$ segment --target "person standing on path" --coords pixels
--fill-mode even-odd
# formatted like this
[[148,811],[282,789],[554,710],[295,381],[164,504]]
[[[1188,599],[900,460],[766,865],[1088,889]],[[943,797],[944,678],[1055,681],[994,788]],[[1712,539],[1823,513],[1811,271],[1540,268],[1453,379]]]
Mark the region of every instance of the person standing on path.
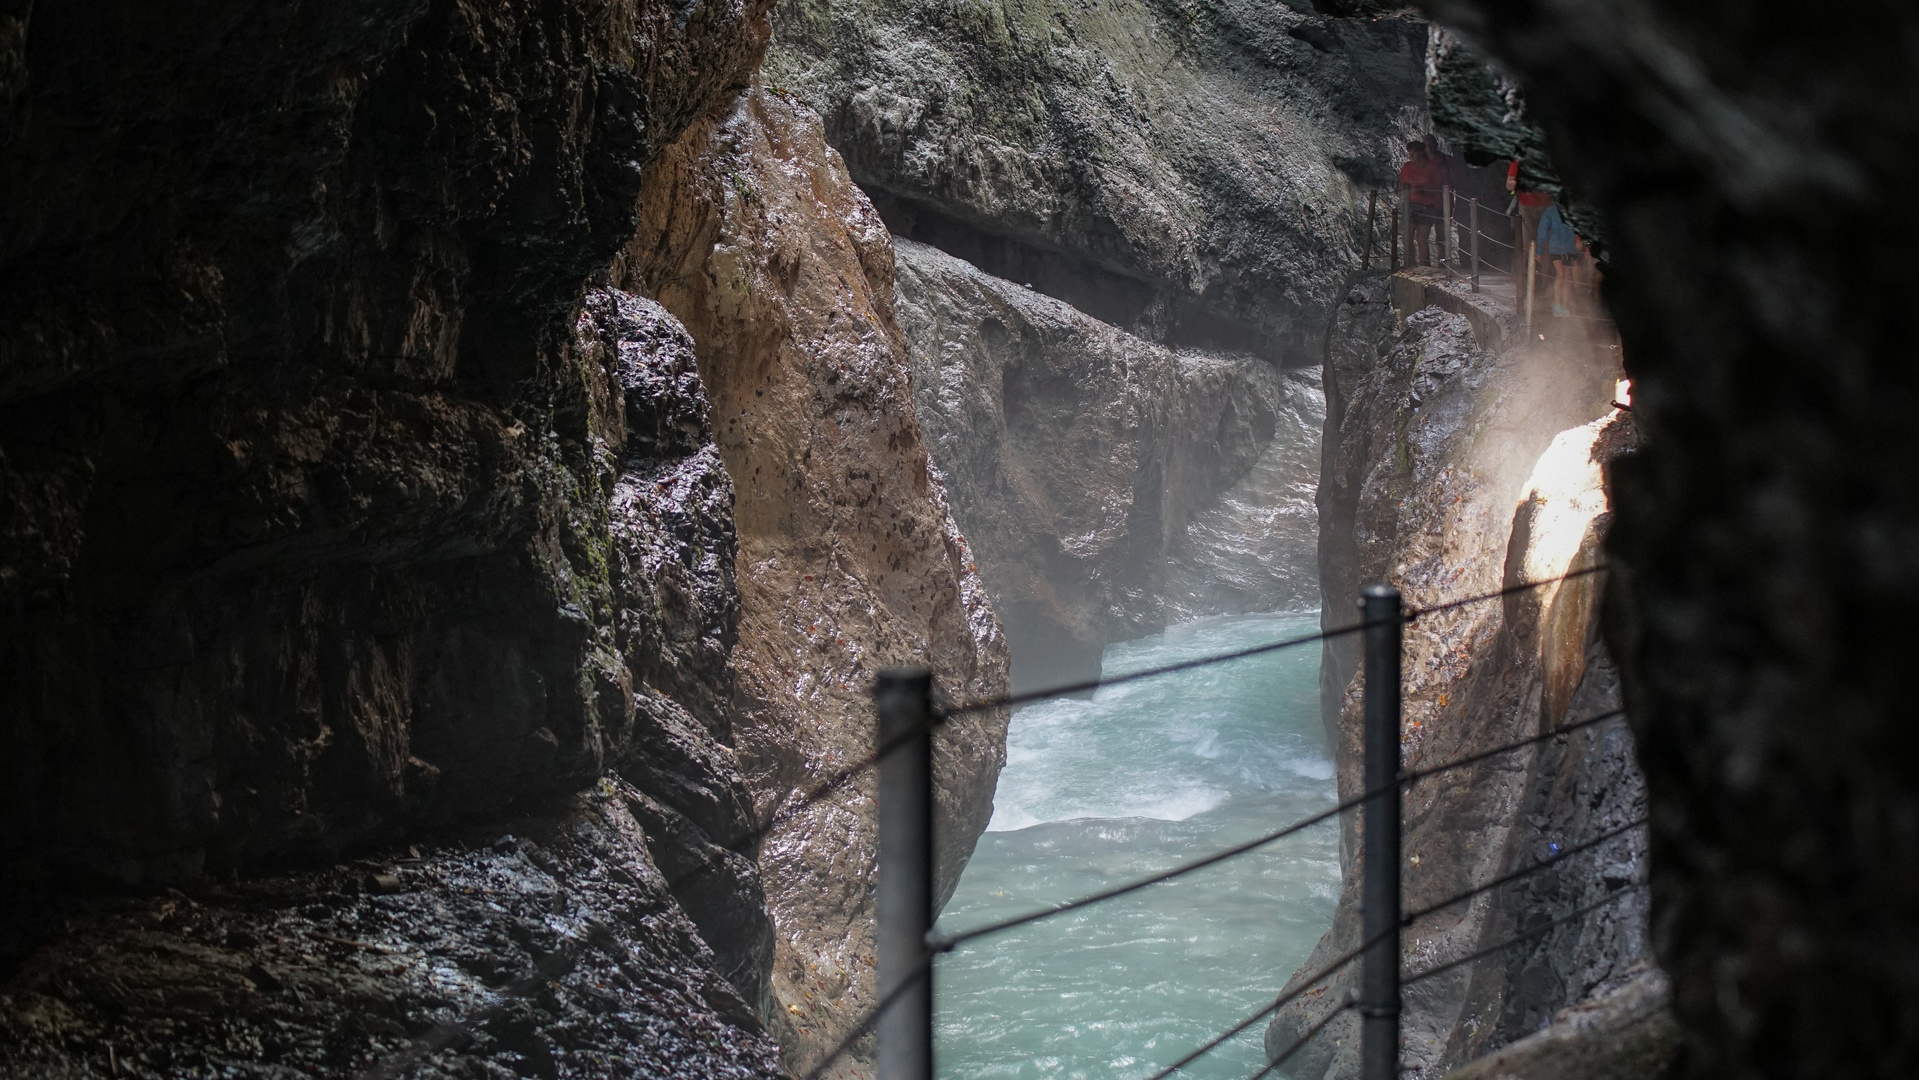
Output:
[[[1521,175],[1519,160],[1515,159],[1510,162],[1507,176],[1506,189],[1515,194],[1518,206],[1517,229],[1514,242],[1515,256],[1515,278],[1524,273],[1524,267],[1521,261],[1529,248],[1529,241],[1537,235],[1539,221],[1545,210],[1552,205],[1552,198],[1544,193],[1534,190]],[[1535,249],[1535,259],[1539,255]]]
[[1582,254],[1578,237],[1565,222],[1556,205],[1549,205],[1540,217],[1536,236],[1537,250],[1551,261],[1553,272],[1553,291],[1552,314],[1556,317],[1563,317],[1569,314],[1572,288]]
[[1406,145],[1410,156],[1399,173],[1399,189],[1408,214],[1411,235],[1407,255],[1414,265],[1431,265],[1429,239],[1441,216],[1441,191],[1436,175],[1444,162],[1433,162],[1425,143],[1410,140]]

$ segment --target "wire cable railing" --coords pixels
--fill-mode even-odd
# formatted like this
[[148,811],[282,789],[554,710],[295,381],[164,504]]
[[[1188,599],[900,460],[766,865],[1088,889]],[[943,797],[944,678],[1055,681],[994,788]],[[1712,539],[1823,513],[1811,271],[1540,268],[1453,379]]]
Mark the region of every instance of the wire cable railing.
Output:
[[[1013,695],[1005,695],[951,707],[934,706],[928,723],[936,725],[953,716],[1023,705],[1231,662],[1363,632],[1371,623],[1363,620],[1355,624],[1163,666]],[[874,751],[807,789],[797,802],[784,803],[768,821],[736,838],[716,846],[722,851],[746,853],[783,825],[877,766],[882,759],[920,733],[909,729],[881,742]],[[1519,583],[1495,591],[1406,611],[1401,617],[1409,625],[1424,617],[1599,573],[1608,567],[1598,563],[1551,578]],[[1358,805],[1350,799],[1319,816],[1203,862],[1166,875],[1163,881],[1276,841]],[[674,891],[714,867],[721,856],[713,854],[667,881],[668,891]],[[1515,745],[1512,749],[1583,725],[1567,726]],[[1503,749],[1490,752],[1488,756],[1507,751]]]
[[[1376,789],[1342,801],[1334,806],[1278,830],[1149,877],[1118,886],[1049,908],[933,939],[928,945],[945,952],[968,942],[1111,900],[1216,865],[1329,821],[1368,802],[1380,793]],[[1625,715],[1623,710],[1615,710],[1546,731],[1530,738],[1413,773],[1401,774],[1400,786],[1521,749]]]
[[[1643,881],[1617,889],[1600,899],[1524,932],[1509,937],[1494,945],[1405,977],[1400,986],[1409,986],[1473,962],[1494,956],[1515,945],[1545,935],[1558,928],[1573,923],[1646,887]],[[1179,1070],[1305,994],[1363,952],[1363,946],[1325,968],[1271,1005],[1243,1020],[1195,1053],[1157,1074],[1149,1080],[1164,1080]],[[1248,1080],[1262,1080],[1302,1049],[1343,1013],[1358,1006],[1358,1000],[1350,992]]]
[[[1387,935],[1375,934],[1279,996],[1274,1001],[1153,1075],[1149,1080],[1164,1080],[1303,995],[1374,946]],[[1426,907],[1402,914],[1394,932],[1411,926],[1416,920],[1526,877],[1591,850],[1647,823],[1645,818],[1639,818],[1534,863],[1520,870],[1472,887]],[[1437,970],[1418,977],[1437,974]]]
[[[1377,622],[1362,620],[1352,624],[1264,644],[1131,672],[1016,694],[1003,695],[946,708],[943,712],[947,716],[1029,704],[1058,697],[1082,694],[1105,688],[1226,663],[1363,632]],[[1603,572],[1610,568],[1605,564],[1595,564],[1549,578],[1513,584],[1494,591],[1404,611],[1400,618],[1409,625],[1424,617],[1522,593]]]
[[[1307,993],[1383,940],[1389,934],[1375,934],[1295,985],[1258,1011],[1248,1016],[1153,1075],[1149,1080],[1165,1080]],[[1425,908],[1403,914],[1394,932],[1411,925],[1418,919],[1530,875],[1592,849],[1646,823],[1643,817],[1515,872],[1466,890]],[[1408,978],[1406,983],[1424,979],[1505,948],[1521,939],[1515,938],[1493,947]],[[1298,1041],[1303,1044],[1324,1025],[1316,1025]],[[1537,936],[1543,929],[1524,936]],[[1557,920],[1544,928],[1561,924]]]
[[[1357,809],[1391,792],[1396,816],[1399,790],[1434,776],[1483,762],[1625,716],[1624,709],[1614,709],[1417,770],[1395,771],[1390,781],[1282,828],[1181,865],[1050,907],[952,933],[937,934],[929,928],[922,935],[923,950],[907,976],[882,994],[881,999],[807,1075],[815,1080],[852,1046],[901,995],[932,973],[932,958],[967,943],[1110,901],[1233,859]],[[1598,563],[1546,579],[1515,584],[1499,590],[1420,608],[1402,608],[1392,592],[1394,616],[1372,615],[1358,623],[1272,643],[1022,695],[1007,695],[945,710],[944,715],[1015,705],[1247,658],[1348,634],[1388,627],[1397,654],[1398,627],[1428,616],[1604,571],[1607,567]],[[1425,907],[1394,913],[1389,929],[1368,934],[1367,939],[1264,1007],[1161,1070],[1150,1080],[1164,1080],[1273,1013],[1419,919],[1587,853],[1646,824],[1641,818],[1611,827],[1586,840]],[[1263,1078],[1355,1001],[1349,997],[1258,1073]],[[1408,977],[1411,982],[1439,973],[1437,969]],[[930,1015],[925,1035],[930,1050]]]
[[[1076,682],[1014,695],[1002,695],[963,704],[933,707],[930,722],[933,726],[960,715],[1019,706],[1232,662],[1364,632],[1372,624],[1364,620],[1353,624],[1222,653],[1098,679]],[[919,733],[910,729],[881,742],[874,751],[808,788],[797,802],[784,802],[768,821],[742,835],[718,845],[724,851],[748,852],[781,826],[877,766],[880,761]],[[1609,567],[1597,563],[1550,578],[1518,583],[1490,592],[1407,610],[1401,617],[1408,626],[1425,617],[1600,573]],[[669,889],[676,889],[709,868],[719,856],[712,856],[667,882]],[[1276,834],[1264,843],[1280,839]],[[1352,807],[1343,805],[1332,812]]]

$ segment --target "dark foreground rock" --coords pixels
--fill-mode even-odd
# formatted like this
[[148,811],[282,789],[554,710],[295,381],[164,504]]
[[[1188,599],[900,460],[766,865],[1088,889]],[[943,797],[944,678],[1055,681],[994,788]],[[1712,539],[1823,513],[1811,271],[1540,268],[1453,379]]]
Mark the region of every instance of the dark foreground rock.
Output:
[[[743,89],[767,38],[762,5],[531,0],[486,8],[422,0],[323,10],[268,2],[143,20],[91,3],[10,7],[0,27],[0,606],[0,1015],[8,1075],[347,1075],[410,1044],[439,1075],[772,1075],[778,1068],[758,1017],[769,1005],[774,932],[749,835],[759,822],[736,755],[740,603],[734,497],[689,336],[658,304],[594,282],[638,229],[643,168],[685,129]],[[465,1015],[478,1025],[451,1038],[439,1026]]]
[[199,888],[147,901],[95,898],[70,907],[57,942],[33,954],[0,994],[0,1076],[29,1080],[123,1077],[160,1078],[363,1076],[424,1078],[630,1076],[780,1077],[776,1049],[679,908],[647,851],[632,809],[645,797],[629,783],[611,782],[495,823],[500,834],[447,837],[320,871]]
[[633,711],[608,546],[608,493],[624,452],[618,372],[577,354],[573,323],[587,280],[633,233],[642,164],[689,122],[745,81],[765,38],[754,8],[720,4],[682,20],[661,4],[530,1],[478,14],[453,3],[383,2],[341,11],[267,4],[145,23],[84,3],[33,8],[1,154],[0,482],[4,503],[0,847],[18,877],[82,872],[119,881],[187,881],[267,856],[316,855],[590,780],[618,754]]
[[1621,569],[1607,631],[1625,672],[1656,822],[1652,858],[1658,949],[1688,1041],[1688,1074],[1704,1077],[1908,1076],[1919,1052],[1919,990],[1910,961],[1919,938],[1919,742],[1908,675],[1918,644],[1919,489],[1911,483],[1919,453],[1919,377],[1907,270],[1919,233],[1906,191],[1919,148],[1919,71],[1910,60],[1919,9],[1892,1],[1834,10],[1773,0],[1737,5],[1556,4],[1531,0],[1433,0],[1427,7],[1524,80],[1528,115],[1546,130],[1565,182],[1606,216],[1610,266],[1606,294],[1622,335],[1644,447],[1619,473],[1611,555]]
[[158,901],[116,895],[57,878],[9,880],[9,941],[17,962],[0,990],[0,1024],[9,1034],[0,1069],[5,1076],[356,1076],[377,1065],[416,1076],[575,1075],[622,1067],[679,1075],[777,1075],[777,1052],[761,1025],[774,946],[757,864],[741,841],[756,824],[733,752],[725,745],[738,595],[733,582],[732,486],[713,448],[708,402],[695,370],[691,338],[657,304],[612,289],[588,290],[572,343],[577,357],[605,375],[595,424],[626,439],[617,467],[607,458],[611,502],[601,503],[616,638],[626,644],[629,704],[608,756],[634,782],[606,777],[585,794],[496,809],[489,825],[319,871],[276,871],[258,866],[218,887],[188,880]]

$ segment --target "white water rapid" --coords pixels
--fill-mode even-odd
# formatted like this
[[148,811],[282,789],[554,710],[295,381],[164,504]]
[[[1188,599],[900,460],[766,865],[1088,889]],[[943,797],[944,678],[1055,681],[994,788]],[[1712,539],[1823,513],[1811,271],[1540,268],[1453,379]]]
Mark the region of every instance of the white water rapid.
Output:
[[[1102,690],[1091,700],[1061,700],[1024,708],[1013,721],[993,819],[938,926],[952,932],[1047,906],[1186,862],[1322,810],[1336,802],[1333,766],[1317,711],[1318,646],[1311,645]],[[939,962],[936,979],[937,1072],[941,1080],[1024,1078],[1135,1080],[1149,1075],[1271,1001],[1331,922],[1339,885],[1337,826],[1330,822],[1240,858],[1119,899],[961,946]],[[1318,627],[1316,613],[1208,618],[1105,650],[1104,671],[1108,676],[1310,633]],[[1262,1021],[1183,1072],[1191,1078],[1245,1078],[1262,1066]]]

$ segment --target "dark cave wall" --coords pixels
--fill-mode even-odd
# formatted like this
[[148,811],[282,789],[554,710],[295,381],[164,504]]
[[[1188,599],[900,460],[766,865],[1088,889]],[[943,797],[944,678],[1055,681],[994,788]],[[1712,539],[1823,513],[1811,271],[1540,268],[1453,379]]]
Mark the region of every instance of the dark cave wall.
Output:
[[331,849],[587,780],[622,753],[635,724],[629,651],[642,643],[616,616],[626,598],[611,555],[609,498],[624,455],[679,456],[627,434],[617,365],[588,357],[571,324],[589,278],[633,234],[641,168],[658,147],[743,85],[764,46],[763,4],[708,4],[684,16],[661,3],[532,1],[480,6],[437,0],[333,6],[237,1],[169,9],[114,3],[14,4],[5,55],[0,197],[0,632],[0,847],[18,879],[57,879],[77,870],[120,880],[181,880],[257,858]]
[[375,1],[344,8],[276,2],[0,5],[0,905],[0,1076],[356,1075],[405,1054],[414,1076],[551,1075],[612,1067],[678,1075],[778,1075],[777,1048],[764,1030],[774,933],[753,851],[733,850],[755,818],[732,748],[739,607],[733,498],[689,335],[655,302],[606,286],[604,270],[637,229],[641,170],[696,119],[730,103],[756,69],[766,38],[765,3],[712,3],[690,11],[639,0]]
[[1617,570],[1607,633],[1622,664],[1651,799],[1655,945],[1688,1038],[1691,1075],[1723,1077],[1902,1076],[1919,1053],[1919,992],[1909,960],[1919,928],[1919,748],[1906,673],[1919,640],[1910,612],[1919,598],[1918,369],[1905,268],[1919,242],[1909,197],[1911,163],[1919,159],[1919,10],[1886,1],[1835,10],[1776,2],[1565,6],[1522,0],[1437,0],[1424,6],[1516,72],[1567,180],[1606,217],[1610,250],[1606,297],[1621,331],[1643,449],[1616,469],[1617,518],[1608,545]]

